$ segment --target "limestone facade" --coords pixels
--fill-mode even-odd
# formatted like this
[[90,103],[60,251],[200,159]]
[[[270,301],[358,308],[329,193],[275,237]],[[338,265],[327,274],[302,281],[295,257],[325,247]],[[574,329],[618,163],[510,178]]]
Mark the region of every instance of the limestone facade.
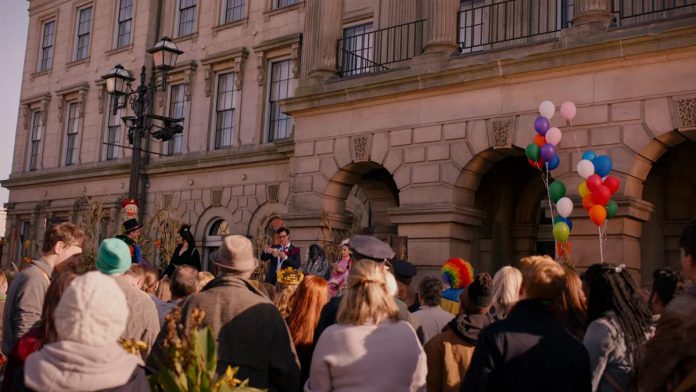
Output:
[[[518,37],[457,52],[462,37],[460,13],[470,1],[305,0],[276,10],[280,0],[242,1],[244,18],[223,24],[226,1],[197,2],[192,33],[174,40],[185,53],[170,76],[170,86],[182,83],[186,122],[180,153],[164,157],[151,156],[145,168],[148,217],[160,207],[173,208],[180,220],[192,223],[198,241],[212,248],[220,239],[209,232],[221,219],[229,223],[230,231],[255,236],[275,216],[291,227],[293,240],[302,247],[362,229],[405,246],[402,251],[427,274],[452,255],[471,260],[479,271],[492,271],[527,254],[553,249],[548,210],[539,175],[525,163],[523,149],[534,137],[533,122],[540,101],[575,101],[579,112],[570,125],[556,115],[551,122],[564,132],[559,151],[562,163],[552,176],[563,181],[575,202],[572,258],[580,267],[599,261],[598,233],[580,204],[576,189],[581,180],[574,168],[586,148],[611,156],[622,185],[615,197],[621,209],[609,223],[604,248],[605,260],[624,263],[648,280],[653,267],[668,265],[678,267],[678,235],[683,224],[696,217],[692,201],[696,193],[696,181],[688,167],[696,167],[696,17],[691,6],[626,20],[615,20],[609,0],[576,0],[572,25],[539,37]],[[144,51],[163,35],[176,37],[182,18],[176,2],[135,1],[132,45],[113,50],[116,8],[105,2],[53,2],[30,0],[30,26],[12,175],[2,184],[10,189],[7,258],[13,260],[24,252],[35,252],[46,222],[76,217],[80,198],[87,196],[104,198],[111,212],[104,235],[118,231],[118,201],[127,191],[130,151],[121,148],[117,159],[105,160],[104,138],[109,104],[99,77],[118,62],[134,72],[148,61]],[[412,42],[416,55],[349,76],[337,71],[337,42],[349,28],[370,23],[370,31],[426,20]],[[296,87],[281,109],[293,117],[291,137],[269,138],[269,71],[278,60],[288,60],[288,85]],[[235,73],[235,126],[230,146],[215,148],[216,93],[221,73]],[[94,20],[88,59],[70,61],[76,16],[85,5],[93,7]],[[65,166],[65,141],[70,103],[82,105],[78,163]],[[43,25],[56,20],[56,40],[52,69],[36,73]],[[40,144],[36,171],[28,169],[35,112],[44,117],[45,133]],[[165,113],[171,102],[171,93],[157,95],[154,113]],[[388,47],[389,34],[374,33],[372,46]],[[168,147],[152,141],[150,151],[166,152]],[[379,62],[380,56],[359,60]],[[120,144],[127,144],[123,129]]]

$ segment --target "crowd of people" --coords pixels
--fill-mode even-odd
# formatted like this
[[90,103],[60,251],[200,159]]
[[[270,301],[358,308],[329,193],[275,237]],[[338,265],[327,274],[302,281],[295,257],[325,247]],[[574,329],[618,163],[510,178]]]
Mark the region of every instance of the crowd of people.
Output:
[[[301,250],[290,241],[290,229],[282,227],[277,230],[279,243],[264,249],[257,259],[251,240],[241,235],[227,235],[212,259],[217,276],[201,270],[201,260],[188,224],[179,229],[179,243],[169,264],[162,271],[143,264],[137,244],[138,222],[126,222],[124,235],[102,241],[96,256],[96,270],[79,275],[71,268],[82,252],[85,234],[72,223],[59,223],[46,229],[41,256],[10,278],[0,273],[0,290],[8,290],[3,305],[2,352],[5,363],[2,391],[150,391],[148,376],[162,371],[171,314],[179,314],[182,327],[198,323],[211,327],[216,342],[218,375],[230,367],[239,368],[235,377],[249,382],[249,386],[275,391],[632,391],[696,391],[696,234],[696,220],[688,225],[680,238],[681,272],[662,267],[654,272],[651,287],[639,289],[631,270],[621,263],[597,263],[581,270],[546,256],[528,256],[497,271],[475,273],[470,263],[455,257],[444,262],[439,276],[422,276],[414,286],[418,272],[413,263],[397,259],[389,244],[369,235],[355,235],[340,244],[340,259],[330,262],[320,245],[311,245],[306,263],[301,263]],[[263,262],[267,264],[263,282],[252,278]],[[123,348],[129,344],[143,342],[136,354]]]

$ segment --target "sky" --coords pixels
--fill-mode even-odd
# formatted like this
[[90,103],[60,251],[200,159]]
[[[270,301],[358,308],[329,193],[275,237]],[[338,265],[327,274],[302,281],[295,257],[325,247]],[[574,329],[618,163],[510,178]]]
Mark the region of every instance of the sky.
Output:
[[[18,111],[28,23],[28,0],[3,0],[0,7],[0,54],[2,58],[0,65],[0,139],[0,179],[8,179],[11,170]],[[4,188],[0,188],[0,206],[8,200],[9,192]]]

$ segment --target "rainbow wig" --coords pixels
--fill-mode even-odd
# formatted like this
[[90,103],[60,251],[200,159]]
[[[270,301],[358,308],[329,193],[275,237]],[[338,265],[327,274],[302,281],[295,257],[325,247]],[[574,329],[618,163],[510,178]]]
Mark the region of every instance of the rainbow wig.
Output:
[[474,279],[474,271],[472,265],[468,262],[460,258],[453,257],[447,260],[443,265],[441,269],[442,281],[450,286],[450,288],[457,289],[466,288]]

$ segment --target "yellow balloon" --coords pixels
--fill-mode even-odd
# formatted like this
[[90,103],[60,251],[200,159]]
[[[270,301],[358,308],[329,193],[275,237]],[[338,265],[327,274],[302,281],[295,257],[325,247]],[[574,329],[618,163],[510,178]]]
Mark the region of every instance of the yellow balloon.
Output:
[[578,190],[578,191],[581,197],[585,197],[587,195],[591,194],[590,190],[588,189],[586,181],[584,181],[579,185]]

